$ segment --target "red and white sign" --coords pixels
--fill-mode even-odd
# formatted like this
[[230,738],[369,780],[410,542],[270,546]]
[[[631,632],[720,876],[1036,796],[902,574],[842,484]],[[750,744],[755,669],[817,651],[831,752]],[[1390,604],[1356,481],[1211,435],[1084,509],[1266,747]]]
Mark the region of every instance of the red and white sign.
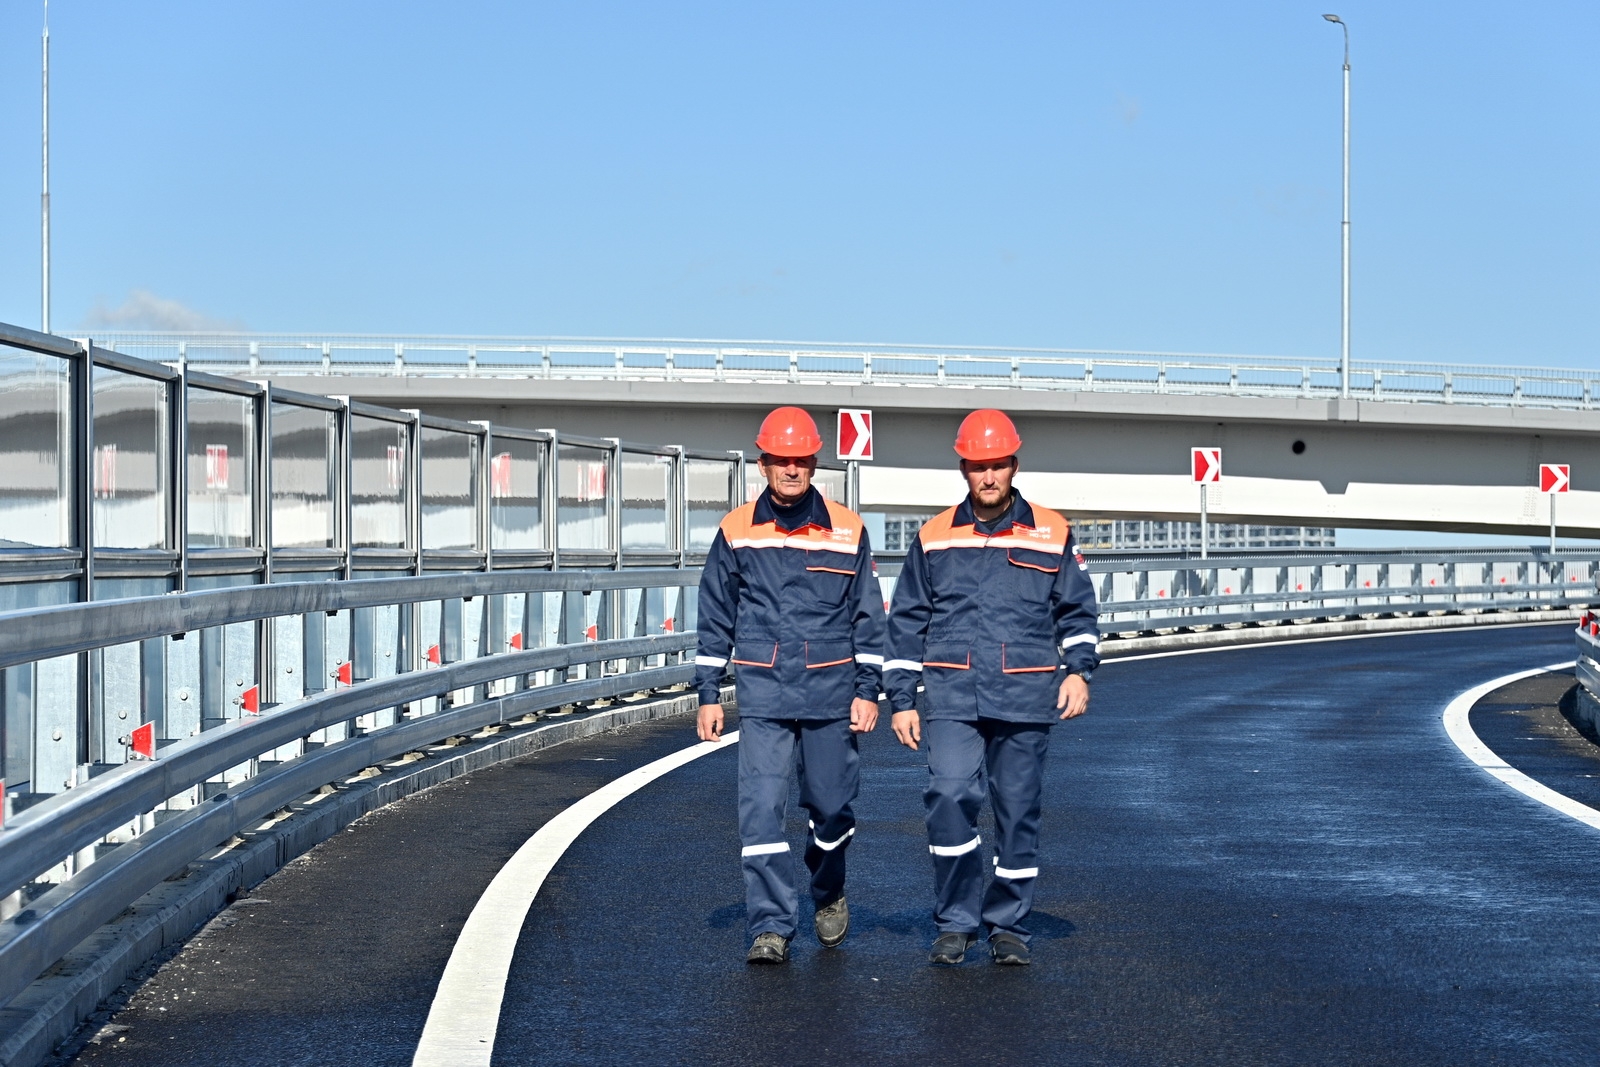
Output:
[[1540,491],[1545,494],[1563,494],[1570,491],[1570,464],[1541,464],[1539,473],[1540,481]]
[[146,759],[155,759],[155,726],[154,722],[148,722],[133,730],[130,736],[130,745],[133,753]]
[[1200,484],[1216,483],[1220,481],[1222,469],[1221,447],[1195,447],[1191,449],[1192,471],[1192,482]]
[[872,411],[861,409],[840,409],[837,414],[837,455],[840,460],[870,461],[874,460],[873,445]]
[[207,490],[227,490],[229,486],[229,457],[227,444],[207,444],[206,448],[205,477]]
[[491,458],[491,494],[493,498],[509,498],[512,494],[512,455],[509,451],[499,453]]

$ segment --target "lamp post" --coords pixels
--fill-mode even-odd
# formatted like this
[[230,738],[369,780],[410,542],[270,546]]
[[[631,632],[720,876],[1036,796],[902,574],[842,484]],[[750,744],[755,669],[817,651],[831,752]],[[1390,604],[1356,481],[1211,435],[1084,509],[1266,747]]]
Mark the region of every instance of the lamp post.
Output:
[[1341,341],[1341,395],[1347,399],[1350,394],[1350,199],[1349,184],[1350,162],[1350,71],[1348,26],[1336,14],[1324,14],[1324,20],[1340,25],[1344,35],[1343,91],[1343,202],[1342,227],[1342,318]]
[[50,317],[51,304],[50,285],[50,205],[49,182],[49,55],[48,0],[44,0],[44,24],[42,42],[42,183],[41,206],[41,261],[42,281],[41,298],[42,304],[41,331],[48,334],[51,328]]

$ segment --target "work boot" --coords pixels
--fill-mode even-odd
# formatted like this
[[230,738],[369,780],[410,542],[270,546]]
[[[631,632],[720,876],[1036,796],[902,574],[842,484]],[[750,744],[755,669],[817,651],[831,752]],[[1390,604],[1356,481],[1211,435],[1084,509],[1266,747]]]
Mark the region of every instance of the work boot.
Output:
[[1029,965],[1031,961],[1029,947],[1016,935],[1006,931],[992,933],[989,939],[992,959],[996,965]]
[[815,915],[815,928],[818,939],[822,946],[829,948],[837,947],[845,938],[848,932],[850,919],[849,910],[845,897],[841,896],[831,904],[817,909]]
[[787,959],[789,940],[774,932],[763,932],[756,937],[747,955],[747,964],[784,964]]
[[953,965],[961,963],[968,948],[977,940],[976,935],[962,932],[943,933],[935,940],[929,958],[931,963],[943,965]]

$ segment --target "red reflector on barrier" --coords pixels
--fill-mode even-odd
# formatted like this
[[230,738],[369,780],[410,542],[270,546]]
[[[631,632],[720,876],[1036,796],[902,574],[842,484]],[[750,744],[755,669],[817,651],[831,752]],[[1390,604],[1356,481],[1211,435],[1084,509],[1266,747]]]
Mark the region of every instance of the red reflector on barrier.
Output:
[[254,685],[243,691],[241,695],[241,708],[245,713],[255,715],[260,713],[259,690],[259,685]]
[[425,657],[428,663],[439,665],[441,662],[441,657],[440,646],[436,644],[431,646],[426,650]]
[[[675,620],[669,617],[663,620],[662,627],[663,631],[667,633],[671,633],[675,631]],[[888,610],[886,605],[885,611]]]
[[351,663],[347,661],[339,665],[335,673],[336,681],[347,686],[353,684],[353,667]]
[[146,759],[155,759],[155,725],[152,721],[144,724],[133,730],[130,736],[130,744],[133,752]]
[[598,638],[598,629],[597,624],[591,624],[585,630],[585,639],[589,641],[596,641]]
[[509,639],[509,647],[514,650],[522,650],[524,646],[522,632],[516,632],[511,635]]

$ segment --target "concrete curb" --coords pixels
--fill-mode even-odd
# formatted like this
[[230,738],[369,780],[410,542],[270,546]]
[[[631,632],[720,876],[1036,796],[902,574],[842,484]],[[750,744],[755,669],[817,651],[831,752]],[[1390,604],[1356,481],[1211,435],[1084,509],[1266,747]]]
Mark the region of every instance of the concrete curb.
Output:
[[[1102,657],[1108,660],[1136,654],[1206,647],[1222,647],[1325,637],[1393,632],[1422,631],[1480,626],[1548,624],[1576,620],[1587,608],[1568,608],[1475,614],[1446,614],[1299,623],[1207,629],[1129,638],[1106,638],[1101,645]],[[1202,617],[1197,617],[1197,625],[1204,625]]]
[[[289,816],[240,837],[208,858],[192,862],[79,945],[0,1011],[0,1067],[35,1067],[91,1020],[100,1006],[145,965],[176,950],[241,892],[256,886],[291,861],[365,815],[392,802],[463,775],[567,742],[642,722],[690,714],[699,706],[695,692],[613,707],[590,714],[508,728],[465,745],[431,747],[425,759],[391,763],[377,776],[347,780],[326,793],[313,794],[288,807]],[[725,700],[732,705],[732,690],[725,690]]]

